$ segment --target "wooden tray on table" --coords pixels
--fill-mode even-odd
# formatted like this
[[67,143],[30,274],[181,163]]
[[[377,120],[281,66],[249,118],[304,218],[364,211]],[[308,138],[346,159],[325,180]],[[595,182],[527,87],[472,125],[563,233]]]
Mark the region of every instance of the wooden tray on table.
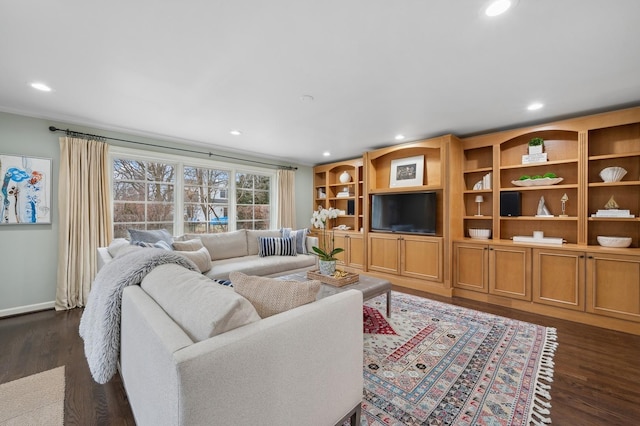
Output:
[[320,274],[319,270],[312,270],[307,272],[307,279],[318,280],[322,282],[336,287],[340,287],[355,283],[359,281],[359,275],[351,272],[346,272],[346,276],[338,278],[336,278],[332,275],[326,275]]

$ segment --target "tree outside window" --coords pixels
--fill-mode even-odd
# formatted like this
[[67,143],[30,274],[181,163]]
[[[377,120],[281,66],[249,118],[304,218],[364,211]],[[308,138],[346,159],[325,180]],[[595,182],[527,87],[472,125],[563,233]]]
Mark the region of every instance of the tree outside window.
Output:
[[263,230],[270,229],[270,203],[271,179],[269,176],[252,173],[237,172],[236,175],[236,229],[248,229]]
[[212,233],[228,231],[228,199],[229,171],[223,170],[185,166],[183,175],[184,183],[184,232],[193,233]]
[[175,164],[170,164],[128,159],[114,159],[113,174],[114,233],[114,237],[128,237],[128,228],[143,229],[167,229],[169,233],[173,231],[174,209],[175,172],[176,168]]

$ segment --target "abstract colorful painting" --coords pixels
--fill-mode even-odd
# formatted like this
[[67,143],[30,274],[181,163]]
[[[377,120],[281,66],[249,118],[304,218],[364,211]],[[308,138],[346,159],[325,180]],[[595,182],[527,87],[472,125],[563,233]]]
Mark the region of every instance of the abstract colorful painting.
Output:
[[13,224],[51,224],[51,159],[22,156],[0,154],[0,182],[1,186],[0,195],[0,225]]

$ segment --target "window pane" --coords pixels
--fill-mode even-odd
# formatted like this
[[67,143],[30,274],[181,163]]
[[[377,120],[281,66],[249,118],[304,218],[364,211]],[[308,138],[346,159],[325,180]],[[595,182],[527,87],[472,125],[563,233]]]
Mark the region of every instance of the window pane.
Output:
[[148,181],[159,182],[174,182],[174,175],[175,169],[174,165],[170,164],[148,162],[147,165],[147,171],[146,175]]
[[118,223],[121,222],[132,222],[145,223],[145,203],[114,203],[114,222]]
[[158,201],[173,202],[173,193],[174,187],[173,185],[157,184],[149,184],[147,188],[148,197],[148,201]]
[[114,181],[119,180],[144,180],[145,172],[144,163],[136,160],[118,159],[114,159]]
[[140,183],[132,182],[114,182],[113,189],[114,190],[113,195],[113,200],[132,201],[144,201],[145,198],[144,185]]
[[253,218],[253,210],[254,210],[253,206],[245,206],[237,205],[236,210],[237,214],[236,216],[237,220],[252,220]]
[[269,204],[269,192],[261,191],[256,191],[254,197],[254,204]]
[[187,166],[184,169],[184,179],[187,184],[184,189],[185,211],[185,220],[184,227],[194,233],[215,232],[225,232],[228,228],[228,201],[227,196],[229,171]]
[[174,207],[173,204],[157,203],[149,203],[147,206],[147,222],[169,221],[173,221],[173,211]]
[[257,219],[268,220],[270,216],[270,211],[269,206],[256,206],[254,210],[254,218]]

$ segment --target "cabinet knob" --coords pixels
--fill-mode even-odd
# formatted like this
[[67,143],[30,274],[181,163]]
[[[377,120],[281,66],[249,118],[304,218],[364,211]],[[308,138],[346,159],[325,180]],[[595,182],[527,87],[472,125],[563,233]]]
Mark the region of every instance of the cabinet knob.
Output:
[[580,255],[579,258],[581,258],[581,259],[586,257],[584,255]]
[[595,257],[591,256],[588,256],[588,259],[592,259]]

